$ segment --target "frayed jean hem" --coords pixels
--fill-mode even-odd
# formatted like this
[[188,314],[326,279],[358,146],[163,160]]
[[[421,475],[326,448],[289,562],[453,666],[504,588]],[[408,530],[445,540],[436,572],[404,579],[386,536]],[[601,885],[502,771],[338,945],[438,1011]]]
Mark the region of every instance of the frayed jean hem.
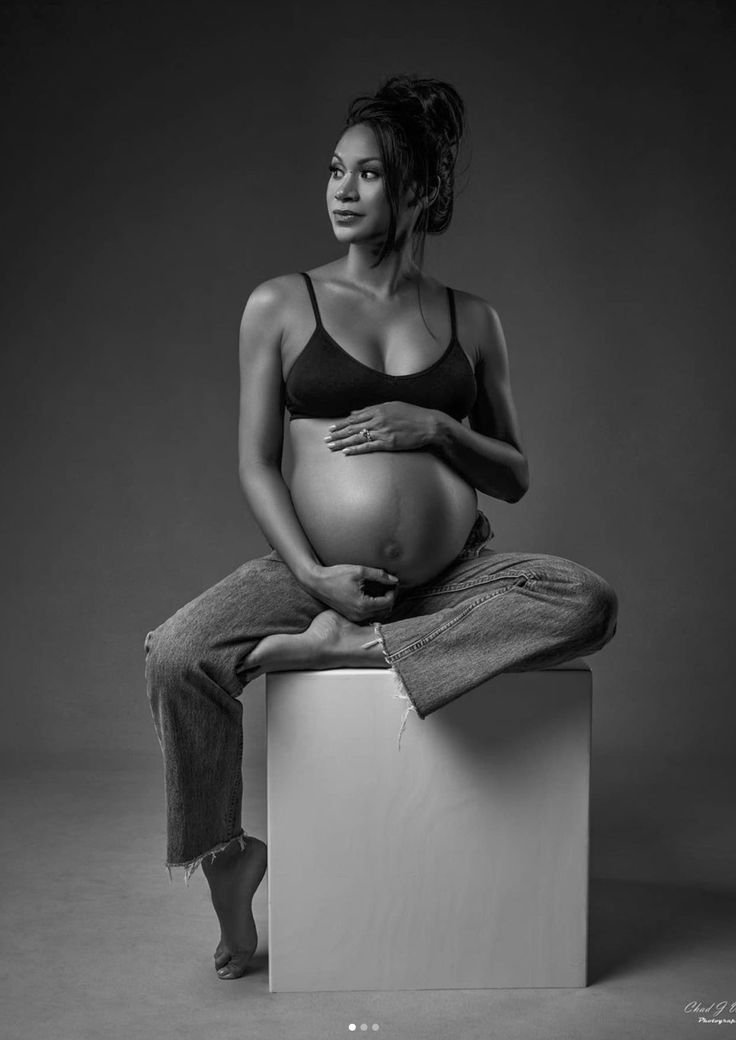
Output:
[[400,752],[401,744],[401,739],[410,711],[418,712],[400,675],[392,663],[379,622],[373,622],[373,627],[387,666],[390,670],[394,685],[393,697],[405,701],[407,705],[401,722],[397,739],[397,748]]
[[165,866],[169,874],[169,880],[173,882],[172,869],[184,868],[184,876],[185,884],[188,885],[189,880],[206,857],[210,856],[214,859],[216,855],[223,851],[235,841],[240,842],[240,850],[244,851],[247,834],[243,830],[241,833],[230,839],[217,845],[189,862],[175,863],[166,863]]

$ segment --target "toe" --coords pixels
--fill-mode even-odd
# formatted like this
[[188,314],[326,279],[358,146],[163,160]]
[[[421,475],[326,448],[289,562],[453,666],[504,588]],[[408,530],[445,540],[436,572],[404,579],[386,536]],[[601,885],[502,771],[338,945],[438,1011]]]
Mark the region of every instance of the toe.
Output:
[[218,970],[226,965],[230,959],[231,954],[227,943],[221,931],[221,934],[218,943],[214,952],[215,969]]
[[225,979],[236,979],[245,975],[248,970],[248,963],[252,957],[252,953],[240,953],[232,956],[226,966],[222,968],[218,971],[218,977]]

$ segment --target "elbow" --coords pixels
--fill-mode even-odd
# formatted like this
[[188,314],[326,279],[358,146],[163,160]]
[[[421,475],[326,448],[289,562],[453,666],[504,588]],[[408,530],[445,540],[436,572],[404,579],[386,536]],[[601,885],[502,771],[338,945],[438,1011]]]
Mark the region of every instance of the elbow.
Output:
[[270,472],[280,472],[279,466],[260,460],[249,459],[241,462],[239,466],[239,477],[240,485],[247,498],[257,493],[262,483],[264,475]]
[[253,466],[247,463],[241,462],[238,468],[239,482],[242,489],[247,496],[249,488],[252,483],[254,472]]
[[504,496],[504,500],[512,504],[521,500],[529,489],[530,483],[528,462],[524,458],[521,465],[513,474],[509,485]]
[[485,484],[478,483],[476,487],[478,491],[511,504],[518,502],[526,493],[528,489],[528,484],[522,484],[516,481],[510,482],[502,487],[496,481],[492,481]]
[[528,487],[518,488],[504,496],[504,501],[505,501],[511,504],[516,503],[522,499],[528,490]]

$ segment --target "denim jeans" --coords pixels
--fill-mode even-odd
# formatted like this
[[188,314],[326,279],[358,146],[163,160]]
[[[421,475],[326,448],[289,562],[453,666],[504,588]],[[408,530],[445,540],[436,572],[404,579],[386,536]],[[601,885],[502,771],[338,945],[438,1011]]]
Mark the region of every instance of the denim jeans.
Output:
[[[302,587],[275,551],[247,562],[180,609],[145,638],[147,692],[163,757],[167,821],[167,868],[184,867],[186,880],[206,856],[213,856],[237,839],[242,847],[246,836],[241,825],[242,775],[242,704],[239,698],[248,679],[241,664],[256,644],[271,633],[301,633],[325,606]],[[462,551],[446,569],[424,585],[399,591],[388,619],[367,626],[368,636],[378,640],[408,712],[415,711],[420,720],[498,673],[541,668],[600,650],[616,633],[618,597],[606,580],[578,563],[552,555],[494,551],[487,544],[493,533],[486,516],[480,513]]]

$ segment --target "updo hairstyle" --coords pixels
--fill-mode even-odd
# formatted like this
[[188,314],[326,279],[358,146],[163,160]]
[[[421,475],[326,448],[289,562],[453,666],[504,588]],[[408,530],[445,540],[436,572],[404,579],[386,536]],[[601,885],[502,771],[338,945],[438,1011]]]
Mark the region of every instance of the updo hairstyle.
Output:
[[454,206],[455,164],[465,125],[465,106],[457,90],[448,83],[440,80],[401,74],[387,78],[372,96],[358,96],[349,104],[344,130],[358,123],[368,124],[376,135],[383,162],[386,192],[391,214],[387,238],[374,265],[378,265],[397,246],[396,231],[399,198],[412,181],[416,182],[422,208],[414,227],[413,251],[423,257],[426,234],[442,234],[450,224]]

